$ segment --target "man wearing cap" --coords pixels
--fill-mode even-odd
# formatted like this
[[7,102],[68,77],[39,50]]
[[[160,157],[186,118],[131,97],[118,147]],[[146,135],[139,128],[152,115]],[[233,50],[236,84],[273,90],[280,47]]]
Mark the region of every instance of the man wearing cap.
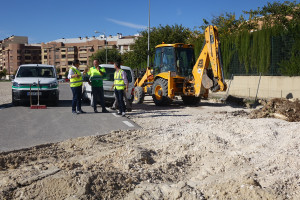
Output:
[[[73,62],[73,66],[69,69],[68,78],[69,80],[70,78],[70,85],[72,92],[73,96],[72,101],[72,113],[75,114],[80,114],[85,113],[81,108],[82,87],[83,82],[82,75],[79,69],[80,62],[78,61],[80,60],[74,60]],[[77,110],[76,112],[76,108],[77,106]]]
[[89,69],[88,74],[90,77],[88,81],[92,88],[93,104],[94,112],[97,113],[98,113],[97,106],[98,99],[99,99],[102,110],[103,113],[107,113],[110,112],[106,110],[105,105],[104,97],[103,82],[103,75],[104,77],[106,73],[105,68],[99,66],[99,61],[96,59],[95,58],[93,62],[94,66]]

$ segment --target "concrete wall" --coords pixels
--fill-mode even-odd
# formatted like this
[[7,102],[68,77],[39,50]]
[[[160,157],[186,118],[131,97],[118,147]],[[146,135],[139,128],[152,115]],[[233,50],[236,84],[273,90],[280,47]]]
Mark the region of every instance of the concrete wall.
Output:
[[[299,98],[300,100],[300,77],[274,76],[262,76],[261,79],[259,88],[258,93],[258,98],[276,98],[274,97],[282,98],[280,97]],[[232,95],[247,97],[255,97],[258,86],[259,80],[259,76],[234,76],[229,89],[229,94]],[[226,80],[228,87],[231,80]]]

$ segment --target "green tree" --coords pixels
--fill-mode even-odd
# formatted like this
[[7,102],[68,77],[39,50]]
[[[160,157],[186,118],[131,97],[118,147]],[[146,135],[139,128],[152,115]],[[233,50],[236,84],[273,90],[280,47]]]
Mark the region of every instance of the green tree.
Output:
[[[95,59],[99,59],[99,63],[101,64],[105,64],[106,62],[106,49],[102,49],[95,52],[89,59],[89,66],[93,66],[93,60]],[[108,63],[112,63],[117,61],[121,61],[121,55],[117,49],[107,49],[107,61]]]

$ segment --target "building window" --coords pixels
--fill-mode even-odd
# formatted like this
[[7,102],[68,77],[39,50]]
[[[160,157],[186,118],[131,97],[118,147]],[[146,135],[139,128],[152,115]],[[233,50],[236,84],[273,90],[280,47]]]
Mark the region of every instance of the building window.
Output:
[[72,54],[68,54],[68,58],[74,58],[74,55]]
[[22,52],[22,50],[18,49],[17,52],[19,54],[23,53]]
[[25,50],[25,54],[30,54],[32,52],[29,50]]
[[62,68],[62,72],[66,72],[66,68]]
[[55,52],[59,52],[59,50],[61,49],[57,48],[56,47]]
[[70,52],[74,52],[74,47],[69,47],[68,50]]
[[72,65],[72,62],[74,61],[68,61],[68,65]]
[[25,56],[25,60],[31,60],[31,56]]
[[66,55],[61,55],[61,58],[66,58]]
[[82,58],[86,58],[87,56],[87,54],[79,54],[79,57]]
[[87,61],[80,61],[81,65],[87,65]]
[[102,49],[103,47],[102,46],[98,46],[98,50]]
[[44,56],[44,59],[47,59],[47,56]]
[[47,53],[47,49],[44,49],[44,53]]
[[22,56],[17,56],[17,60],[21,60],[22,58]]
[[66,52],[66,49],[64,48],[60,50],[62,51],[60,52]]
[[55,55],[55,58],[58,59],[59,59],[59,55]]
[[37,57],[35,56],[32,57],[33,60],[37,60]]

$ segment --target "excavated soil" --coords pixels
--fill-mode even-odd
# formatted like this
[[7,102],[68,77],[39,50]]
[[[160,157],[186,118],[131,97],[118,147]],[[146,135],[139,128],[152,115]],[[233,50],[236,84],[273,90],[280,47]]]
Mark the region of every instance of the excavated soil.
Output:
[[69,200],[82,199],[125,199],[129,200],[140,199],[158,200],[163,199],[269,199],[300,199],[300,122],[290,122],[279,119],[269,118],[249,119],[252,109],[237,108],[224,104],[207,101],[201,102],[197,107],[186,107],[179,103],[166,107],[155,107],[148,97],[142,105],[134,105],[134,111],[127,116],[140,125],[142,129],[127,131],[115,131],[103,136],[98,135],[73,139],[53,144],[48,144],[16,151],[0,153],[0,199],[65,199]]
[[272,100],[266,102],[264,106],[260,109],[252,111],[250,115],[250,118],[263,118],[270,117],[282,119],[291,122],[299,122],[300,120],[300,103],[298,99],[295,100],[275,98],[276,99],[270,99]]

